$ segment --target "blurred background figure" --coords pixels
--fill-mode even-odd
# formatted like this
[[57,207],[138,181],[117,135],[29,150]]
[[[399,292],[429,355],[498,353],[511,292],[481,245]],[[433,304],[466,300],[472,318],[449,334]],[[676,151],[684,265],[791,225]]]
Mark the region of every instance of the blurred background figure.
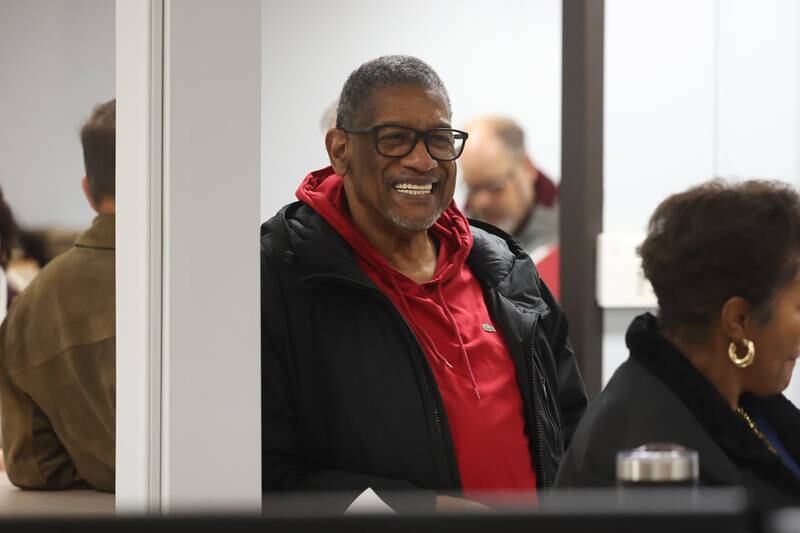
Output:
[[559,222],[557,192],[557,187],[545,174],[538,169],[526,151],[524,133],[518,124],[509,118],[496,116],[486,116],[472,121],[464,127],[470,136],[460,162],[461,173],[467,190],[465,209],[467,216],[493,224],[518,239],[536,264],[542,278],[557,298],[559,297],[559,265],[558,242]]
[[[0,189],[0,323],[4,320],[9,306],[17,293],[8,282],[7,269],[16,243],[17,235],[17,229],[12,212],[3,195],[2,189]],[[5,471],[2,449],[0,449],[0,472]]]
[[320,122],[320,128],[323,134],[326,134],[329,129],[336,127],[336,116],[338,104],[338,99],[336,99],[326,107],[321,117]]
[[791,185],[775,182],[751,181],[735,184],[713,181],[665,199],[651,216],[648,235],[640,248],[643,271],[652,284],[658,300],[658,317],[645,313],[632,320],[625,339],[631,356],[615,373],[603,392],[592,402],[580,424],[558,474],[558,486],[614,485],[616,452],[646,443],[671,442],[699,451],[700,484],[745,486],[762,506],[800,504],[800,411],[782,394],[790,381],[800,350],[800,198]]
[[0,188],[0,323],[5,318],[6,312],[14,295],[8,283],[6,272],[16,240],[16,226],[11,209],[6,202]]
[[[5,295],[5,303],[0,301],[0,308],[6,310],[11,304],[14,298],[30,284],[42,268],[54,258],[69,249],[74,243],[80,232],[72,229],[59,227],[25,228],[18,224],[0,189],[0,265],[4,276],[3,283],[6,289],[0,291],[0,299]],[[0,320],[5,316],[3,312],[0,316]]]
[[17,225],[16,245],[12,251],[6,272],[10,289],[13,295],[21,293],[33,280],[43,267],[56,257],[70,249],[81,232],[74,229],[56,226],[29,228]]

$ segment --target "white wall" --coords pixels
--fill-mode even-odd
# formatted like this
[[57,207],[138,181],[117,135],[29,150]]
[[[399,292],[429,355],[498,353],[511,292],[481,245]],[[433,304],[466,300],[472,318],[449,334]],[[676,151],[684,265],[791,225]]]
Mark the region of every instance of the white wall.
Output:
[[715,165],[716,174],[726,176],[759,177],[785,180],[796,185],[800,184],[800,89],[797,78],[800,74],[800,4],[794,0],[752,0],[732,2],[718,0],[718,93],[716,125],[718,135]]
[[162,107],[163,65],[161,60],[163,48],[163,3],[159,0],[116,0],[116,74],[119,91],[116,112],[116,244],[116,374],[117,378],[116,473],[116,509],[121,512],[158,512],[161,507],[161,462],[162,274],[162,132],[163,126]]
[[[792,0],[674,0],[668,3],[654,0],[606,0],[605,97],[604,232],[642,232],[655,206],[668,195],[716,176],[738,179],[757,177],[779,179],[800,185],[800,93],[797,80],[800,72],[800,4]],[[644,310],[606,310],[604,314],[603,383],[627,356],[623,335],[631,318]],[[800,384],[796,380],[788,392],[796,401],[800,396]]]
[[328,165],[319,121],[326,107],[337,98],[347,76],[362,63],[383,54],[411,54],[425,60],[440,74],[450,93],[456,126],[482,113],[504,113],[517,118],[527,133],[529,151],[543,170],[558,180],[560,161],[561,67],[561,0],[436,0],[409,0],[402,3],[368,0],[338,0],[330,3],[313,0],[263,0],[263,36],[262,219],[270,218],[283,204],[294,200],[294,193],[302,178],[310,171]]
[[644,229],[647,219],[662,198],[713,175],[714,153],[714,2],[705,0],[676,0],[668,3],[651,0],[607,0],[606,5],[603,232],[634,231]]
[[111,99],[115,93],[115,2],[107,0],[1,0],[0,6],[0,97],[0,184],[20,223],[27,225],[55,224],[79,228],[89,225],[93,215],[84,198],[80,185],[84,170],[78,130],[96,104]]

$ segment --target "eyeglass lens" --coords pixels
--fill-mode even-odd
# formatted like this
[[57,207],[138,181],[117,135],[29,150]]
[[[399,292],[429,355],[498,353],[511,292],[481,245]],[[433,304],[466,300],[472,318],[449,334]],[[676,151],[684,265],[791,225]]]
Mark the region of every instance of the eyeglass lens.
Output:
[[[403,157],[409,154],[413,150],[418,138],[416,130],[399,126],[380,126],[375,129],[375,137],[377,150],[380,154],[391,157]],[[429,153],[434,159],[447,161],[455,159],[460,155],[464,142],[464,135],[460,132],[448,129],[434,129],[425,132],[422,136]]]

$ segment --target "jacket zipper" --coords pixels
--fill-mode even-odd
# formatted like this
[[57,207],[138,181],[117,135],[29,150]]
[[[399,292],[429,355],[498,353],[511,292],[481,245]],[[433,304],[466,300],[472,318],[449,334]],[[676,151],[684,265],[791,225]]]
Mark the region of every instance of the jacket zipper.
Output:
[[[447,476],[449,484],[452,488],[458,488],[451,474],[455,471],[455,465],[449,452],[449,448],[445,439],[444,426],[441,414],[442,409],[439,398],[432,382],[431,371],[420,342],[411,328],[400,314],[402,323],[405,324],[412,336],[422,358],[422,370],[426,387],[432,402],[432,411],[434,423],[439,440],[442,447],[442,451],[446,462]],[[399,315],[399,313],[388,298],[382,293],[378,292],[383,301],[395,312]]]
[[407,328],[413,338],[422,360],[422,370],[426,387],[432,401],[432,411],[434,423],[446,463],[447,471],[447,476],[449,483],[452,488],[458,488],[452,476],[455,466],[452,458],[445,438],[444,427],[441,415],[442,410],[439,398],[432,382],[431,371],[423,350],[422,345],[413,330],[408,324],[386,295],[376,289],[369,288],[377,293],[382,300],[388,305],[390,309],[400,316],[401,321]]
[[536,322],[534,322],[531,335],[529,356],[528,373],[533,399],[533,415],[535,422],[538,455],[534,459],[534,463],[537,475],[537,480],[541,480],[541,487],[546,488],[550,485],[549,480],[543,464],[544,458],[544,439],[542,425],[539,413],[541,412],[540,398],[539,396],[534,373],[535,367],[533,359],[535,356],[535,330]]
[[341,282],[347,284],[356,286],[374,293],[382,301],[389,306],[390,310],[399,315],[402,323],[406,326],[413,337],[417,347],[422,354],[423,360],[423,373],[426,388],[432,400],[432,411],[434,423],[446,462],[448,482],[452,488],[459,488],[454,481],[452,474],[455,470],[455,465],[451,456],[450,451],[445,438],[444,429],[441,414],[441,408],[438,397],[431,381],[430,370],[426,365],[428,364],[424,357],[424,352],[419,341],[413,331],[407,323],[402,317],[387,296],[371,285],[343,276],[337,275],[326,274],[324,275],[314,275],[305,277],[302,281],[318,281],[321,279],[326,279]]
[[[557,429],[563,427],[560,414],[557,407],[555,398],[549,399],[547,381],[545,372],[541,365],[541,361],[537,360],[534,355],[535,349],[530,356],[531,364],[536,371],[538,375],[542,393],[544,404],[541,411],[553,427]],[[557,431],[555,436],[557,446],[563,446],[563,440],[560,431]]]
[[425,383],[433,403],[432,409],[434,422],[447,465],[447,476],[451,486],[456,488],[452,478],[452,473],[454,465],[450,456],[444,433],[444,429],[441,417],[441,412],[438,399],[432,385],[428,370],[423,367],[423,372],[425,379]]

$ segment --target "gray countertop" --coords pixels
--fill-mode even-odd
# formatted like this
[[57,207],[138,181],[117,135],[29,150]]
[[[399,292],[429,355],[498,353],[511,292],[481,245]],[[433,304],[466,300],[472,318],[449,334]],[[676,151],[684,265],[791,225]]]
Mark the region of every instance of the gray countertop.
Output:
[[41,491],[21,490],[11,484],[4,472],[0,472],[0,516],[8,517],[15,516],[38,517],[73,516],[80,515],[105,516],[114,515],[115,511],[115,495],[89,490],[51,491]]

